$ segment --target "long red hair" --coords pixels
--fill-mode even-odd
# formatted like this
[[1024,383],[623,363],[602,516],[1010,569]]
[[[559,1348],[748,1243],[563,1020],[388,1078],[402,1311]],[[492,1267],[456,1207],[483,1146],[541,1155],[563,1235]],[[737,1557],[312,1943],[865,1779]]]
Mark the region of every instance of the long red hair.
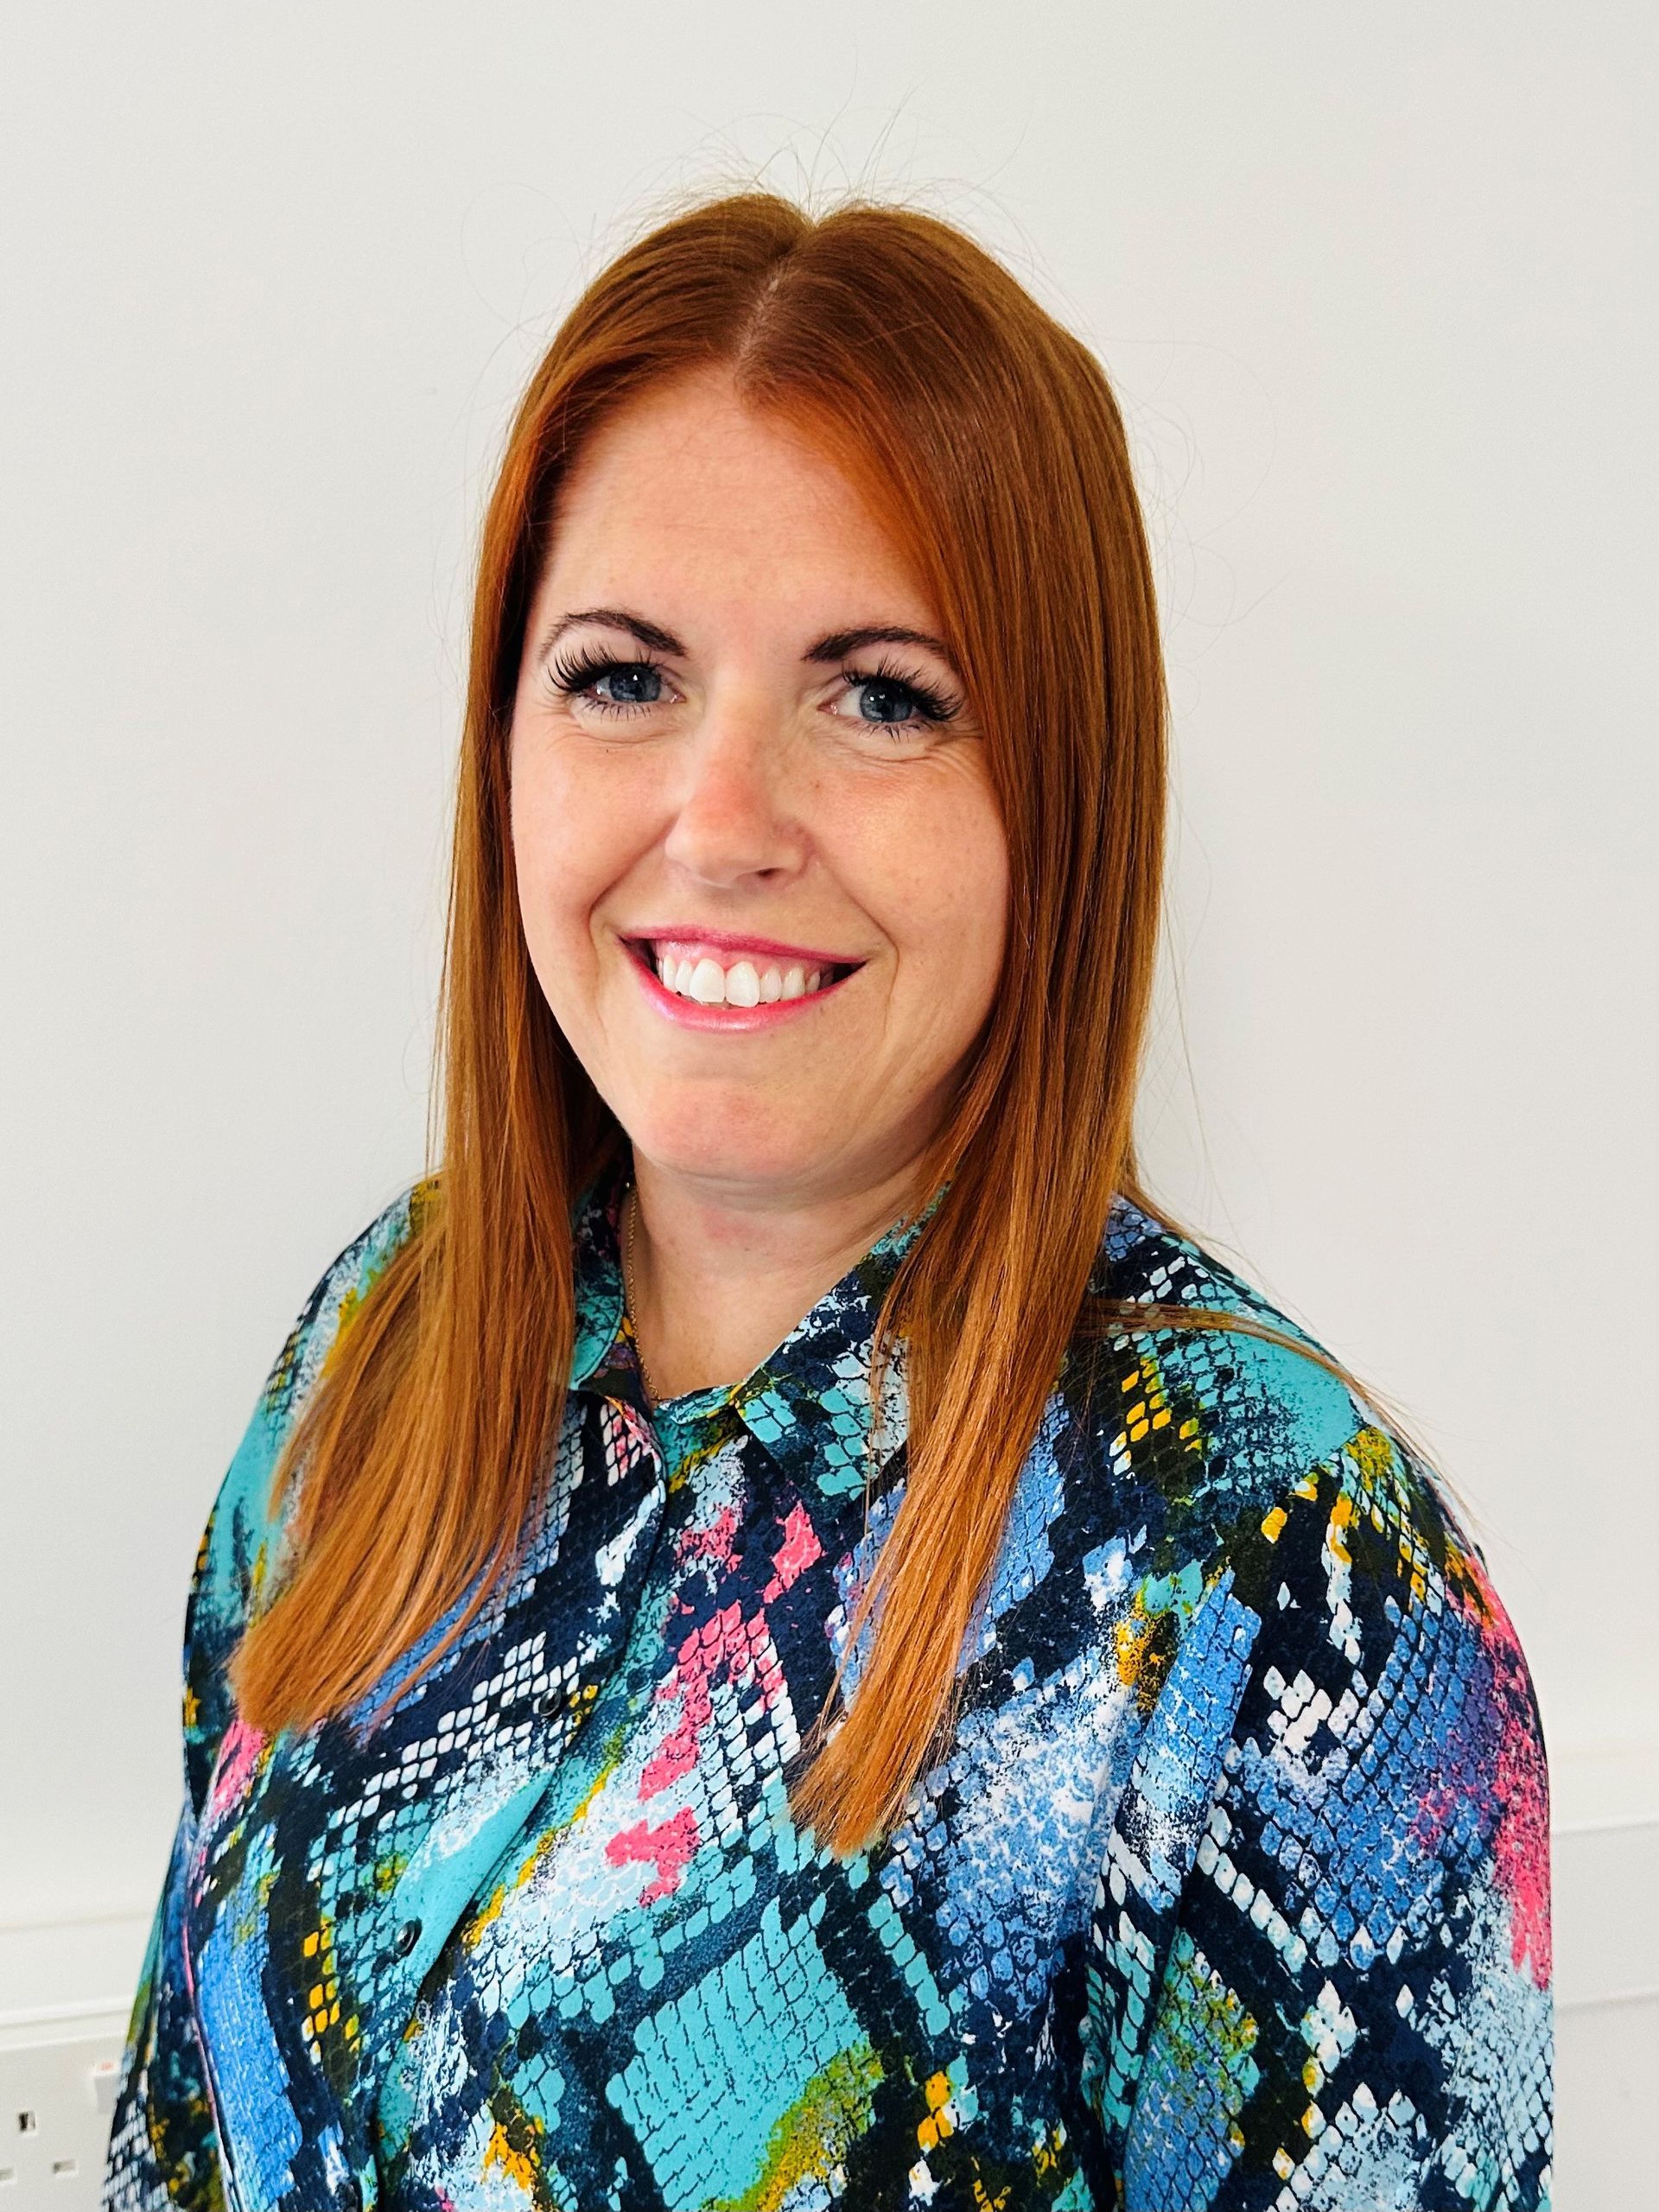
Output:
[[815,220],[783,198],[753,193],[695,207],[653,231],[599,274],[560,328],[518,408],[482,532],[455,829],[443,1005],[442,1154],[408,1240],[342,1336],[283,1459],[279,1487],[303,1460],[290,1567],[242,1643],[234,1681],[246,1719],[266,1730],[335,1713],[369,1690],[477,1576],[474,1606],[512,1567],[562,1413],[575,1331],[570,1211],[575,1195],[626,1140],[556,1027],[533,976],[518,915],[509,836],[508,730],[524,630],[562,472],[599,420],[658,379],[719,363],[755,408],[782,410],[816,435],[898,530],[963,673],[1005,823],[1012,874],[1005,972],[994,1012],[917,1179],[922,1196],[950,1184],[882,1305],[874,1358],[905,1338],[911,1411],[904,1498],[854,1623],[875,1622],[858,1694],[842,1709],[832,1691],[791,1793],[797,1811],[836,1850],[855,1851],[892,1824],[950,1715],[963,1639],[998,1551],[1017,1478],[1079,1319],[1104,1222],[1118,1192],[1140,1199],[1131,1121],[1158,937],[1166,797],[1166,698],[1151,563],[1120,414],[1099,363],[990,256],[947,223],[900,207],[852,203]]

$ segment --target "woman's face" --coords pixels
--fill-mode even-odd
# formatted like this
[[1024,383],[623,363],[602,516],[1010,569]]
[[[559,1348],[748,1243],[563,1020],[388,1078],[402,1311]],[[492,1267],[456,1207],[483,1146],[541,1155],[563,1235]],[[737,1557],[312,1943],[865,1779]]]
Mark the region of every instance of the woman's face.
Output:
[[835,467],[782,423],[742,405],[723,374],[701,372],[632,401],[590,439],[566,478],[526,633],[512,723],[512,823],[523,926],[539,984],[563,1032],[637,1148],[655,1167],[739,1202],[832,1200],[899,1177],[943,1119],[956,1077],[994,1002],[1004,945],[1008,861],[983,752],[933,612],[874,512]]

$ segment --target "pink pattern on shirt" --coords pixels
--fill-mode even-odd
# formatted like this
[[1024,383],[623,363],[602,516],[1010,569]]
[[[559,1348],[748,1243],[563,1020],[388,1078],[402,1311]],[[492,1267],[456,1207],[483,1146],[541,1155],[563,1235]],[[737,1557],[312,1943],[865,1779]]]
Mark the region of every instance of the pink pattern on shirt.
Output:
[[791,1586],[803,1571],[822,1556],[822,1547],[804,1508],[798,1502],[791,1510],[785,1522],[783,1545],[772,1556],[775,1573],[763,1590],[764,1601],[769,1605]]
[[734,1546],[738,1520],[735,1508],[728,1504],[705,1526],[690,1528],[680,1537],[677,1547],[679,1558],[688,1560],[704,1557],[729,1570],[739,1564]]
[[784,1688],[783,1672],[763,1611],[746,1622],[739,1604],[726,1607],[687,1637],[680,1646],[675,1665],[656,1692],[659,1700],[681,1699],[681,1719],[643,1768],[639,1792],[642,1802],[692,1770],[697,1765],[699,1735],[712,1713],[711,1685],[718,1674],[734,1683],[757,1682],[768,1708]]
[[644,1905],[672,1893],[678,1886],[699,1840],[696,1815],[690,1807],[683,1807],[655,1829],[645,1821],[612,1837],[605,1848],[610,1864],[620,1866],[633,1862],[655,1862],[657,1877],[641,1891],[639,1902]]
[[[1548,1776],[1541,1739],[1533,1727],[1518,1725],[1504,1729],[1499,1741],[1495,1793],[1503,1812],[1492,1845],[1494,1877],[1511,1907],[1510,1945],[1512,1962],[1518,1970],[1525,1965],[1536,1987],[1548,1988],[1553,1969]],[[1477,1590],[1486,1616],[1484,1630],[1494,1669],[1494,1700],[1501,1714],[1529,1715],[1531,1706],[1529,1673],[1515,1630],[1478,1559],[1468,1554],[1460,1563]]]
[[243,1798],[268,1739],[264,1734],[250,1727],[238,1715],[233,1717],[221,1740],[207,1809],[210,1820]]

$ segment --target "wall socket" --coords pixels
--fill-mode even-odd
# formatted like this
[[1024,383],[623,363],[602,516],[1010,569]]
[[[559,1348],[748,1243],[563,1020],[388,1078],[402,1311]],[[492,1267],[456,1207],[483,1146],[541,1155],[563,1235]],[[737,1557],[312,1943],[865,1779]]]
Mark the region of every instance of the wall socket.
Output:
[[36,2020],[0,2022],[0,2212],[97,2212],[115,2094],[118,2088],[127,2022],[124,2015],[105,2012]]

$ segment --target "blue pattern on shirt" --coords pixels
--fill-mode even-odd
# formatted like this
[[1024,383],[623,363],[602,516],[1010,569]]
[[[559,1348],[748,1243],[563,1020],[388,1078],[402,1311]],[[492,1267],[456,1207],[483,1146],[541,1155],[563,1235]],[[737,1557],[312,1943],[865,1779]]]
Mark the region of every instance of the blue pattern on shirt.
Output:
[[[964,1646],[962,1713],[891,1838],[842,1865],[791,1818],[785,1774],[832,1677],[851,1608],[904,1493],[903,1358],[875,1417],[866,1376],[875,1312],[918,1222],[882,1238],[745,1382],[647,1407],[622,1306],[613,1171],[578,1206],[578,1338],[568,1410],[521,1565],[433,1670],[369,1733],[368,1710],[266,1742],[235,1718],[224,1669],[283,1538],[264,1511],[274,1459],[341,1325],[408,1231],[410,1199],[390,1209],[327,1274],[286,1344],[208,1525],[187,1624],[186,1806],[137,2007],[105,2193],[109,2207],[617,2208],[1027,2207],[1537,2206],[1548,2202],[1550,2029],[1544,1763],[1529,1680],[1510,1626],[1433,1478],[1340,1382],[1295,1351],[1217,1330],[1135,1332],[1071,1350],[1023,1470],[997,1567]],[[1095,1283],[1118,1298],[1217,1306],[1290,1325],[1211,1257],[1123,1201],[1104,1232]]]

